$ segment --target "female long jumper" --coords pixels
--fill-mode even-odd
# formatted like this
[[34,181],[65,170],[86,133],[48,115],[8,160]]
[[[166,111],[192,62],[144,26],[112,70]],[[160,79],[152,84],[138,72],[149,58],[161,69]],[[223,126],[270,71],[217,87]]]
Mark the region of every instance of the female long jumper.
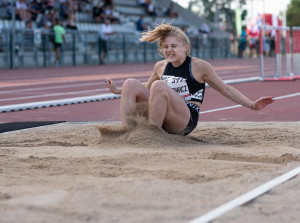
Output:
[[122,124],[125,128],[131,125],[127,117],[132,116],[132,108],[136,107],[136,103],[145,102],[148,104],[148,109],[143,115],[148,118],[148,122],[159,126],[167,131],[168,133],[186,135],[193,131],[196,128],[201,105],[203,101],[205,92],[205,83],[209,84],[212,88],[218,91],[224,96],[238,104],[256,111],[261,109],[274,101],[272,97],[263,97],[253,101],[248,98],[236,89],[228,85],[223,82],[209,63],[203,60],[190,56],[191,49],[189,40],[185,33],[178,28],[168,24],[160,24],[154,30],[143,32],[140,40],[147,42],[158,42],[158,48],[159,52],[165,59],[156,63],[154,67],[153,72],[146,83],[142,83],[135,79],[128,79],[123,83],[122,88],[117,88],[113,80],[107,78],[106,83],[111,92],[117,94],[121,94],[121,106],[120,104]]

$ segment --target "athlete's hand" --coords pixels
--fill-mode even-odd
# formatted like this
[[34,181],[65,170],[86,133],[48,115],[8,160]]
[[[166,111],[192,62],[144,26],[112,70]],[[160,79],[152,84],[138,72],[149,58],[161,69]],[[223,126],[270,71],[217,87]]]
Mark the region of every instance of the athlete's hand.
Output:
[[108,88],[109,88],[112,93],[117,94],[119,93],[119,88],[118,90],[114,82],[114,81],[109,78],[106,78],[105,82]]
[[266,96],[268,97],[262,97],[256,100],[253,104],[251,108],[252,109],[256,111],[263,109],[265,107],[275,101],[276,100],[272,98],[274,97]]

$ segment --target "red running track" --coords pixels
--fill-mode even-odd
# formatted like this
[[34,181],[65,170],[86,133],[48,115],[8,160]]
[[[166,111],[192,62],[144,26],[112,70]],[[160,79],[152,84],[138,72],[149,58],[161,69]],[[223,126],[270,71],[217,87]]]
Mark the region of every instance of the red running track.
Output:
[[[137,78],[142,81],[146,81],[152,71],[153,63],[146,64],[136,64],[68,67],[56,68],[32,68],[9,70],[0,70],[0,106],[69,98],[109,93],[104,83],[105,77],[111,77],[120,85],[126,78],[130,77]],[[245,108],[241,107],[217,111],[210,111],[214,109],[220,109],[236,105],[211,88],[207,88],[203,106],[200,111],[208,113],[201,113],[199,121],[283,121],[300,122],[300,80],[291,82],[255,82],[232,85],[253,100],[263,96],[270,96],[277,97],[288,96],[285,98],[279,99],[271,105],[260,111],[255,112]],[[0,113],[0,123],[23,121],[120,121],[119,103],[118,99],[80,104],[23,111]],[[259,76],[259,61],[255,59],[228,59],[224,60],[215,60],[209,61],[223,80],[251,77]],[[272,74],[275,69],[273,62],[274,58],[268,58],[265,64],[265,70],[267,74]]]

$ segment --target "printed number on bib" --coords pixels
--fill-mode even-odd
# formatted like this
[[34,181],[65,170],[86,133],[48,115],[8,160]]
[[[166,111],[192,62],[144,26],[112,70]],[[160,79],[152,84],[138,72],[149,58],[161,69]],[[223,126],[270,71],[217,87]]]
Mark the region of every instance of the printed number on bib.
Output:
[[174,90],[185,100],[189,100],[191,99],[191,95],[185,78],[180,77],[170,76],[165,75],[162,77],[162,81],[163,81],[170,87]]

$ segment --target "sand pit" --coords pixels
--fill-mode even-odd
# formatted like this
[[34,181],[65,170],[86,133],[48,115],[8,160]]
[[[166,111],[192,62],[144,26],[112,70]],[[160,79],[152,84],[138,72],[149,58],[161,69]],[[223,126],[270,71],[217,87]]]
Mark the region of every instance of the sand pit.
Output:
[[[142,124],[133,129],[124,131],[117,125],[86,123],[67,123],[0,134],[0,204],[1,222],[52,222],[187,222],[292,169],[300,165],[300,123],[210,123],[200,123],[195,131],[187,137],[170,135],[155,127]],[[294,222],[300,218],[300,175],[272,190],[263,196],[218,218],[215,222]],[[97,127],[101,129],[102,137]]]

